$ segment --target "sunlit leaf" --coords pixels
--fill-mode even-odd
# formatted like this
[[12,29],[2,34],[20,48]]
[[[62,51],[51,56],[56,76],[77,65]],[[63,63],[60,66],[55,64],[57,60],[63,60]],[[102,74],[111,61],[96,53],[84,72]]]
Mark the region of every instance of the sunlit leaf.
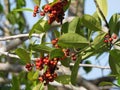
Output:
[[15,9],[11,12],[17,12],[24,11],[28,11],[33,12],[33,10],[29,8],[22,8],[20,9]]
[[81,56],[80,55],[77,59],[77,60],[74,65],[72,69],[71,78],[71,82],[74,86],[75,85],[77,80],[76,81],[79,68],[79,65],[81,60]]
[[55,78],[55,82],[56,81],[62,84],[70,84],[70,75],[60,75],[62,76],[57,76],[59,77]]
[[[96,0],[97,4],[98,2],[99,7],[104,15],[105,16],[107,16],[108,10],[107,0]],[[102,17],[98,9],[97,10],[98,14],[102,19]]]
[[81,19],[81,21],[83,24],[85,26],[91,30],[97,31],[101,31],[101,27],[100,22],[93,17],[94,16],[87,15],[83,15]]
[[78,34],[74,33],[66,33],[68,34],[63,34],[59,39],[58,43],[60,46],[67,47],[71,47],[73,48],[78,47],[82,47],[80,48],[85,47],[88,45],[88,41],[86,40],[87,39],[82,36]]
[[30,56],[28,52],[24,49],[20,48],[19,48],[15,50],[15,52],[20,58],[24,63],[28,63],[30,60]]

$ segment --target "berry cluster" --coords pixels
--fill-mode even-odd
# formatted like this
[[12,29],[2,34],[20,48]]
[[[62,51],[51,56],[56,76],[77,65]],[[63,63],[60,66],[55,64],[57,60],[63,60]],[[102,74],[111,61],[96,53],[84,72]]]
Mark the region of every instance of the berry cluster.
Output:
[[[70,49],[62,49],[63,53],[64,51],[64,56],[61,58],[62,60],[65,59],[65,58],[70,56],[71,57],[71,60],[75,61],[77,58],[76,54],[72,52],[70,52]],[[57,38],[52,40],[52,45],[57,48],[61,48],[60,47],[57,43],[59,39]],[[70,54],[71,54],[72,55],[70,55]]]
[[[34,70],[36,67],[37,70],[42,71],[44,72],[40,75],[39,74],[38,80],[46,85],[47,84],[50,82],[55,81],[53,80],[57,77],[57,73],[55,71],[59,68],[57,67],[58,61],[63,60],[64,60],[68,57],[72,57],[70,58],[75,61],[77,57],[76,54],[71,52],[70,49],[63,49],[61,48],[64,53],[64,56],[57,58],[50,59],[49,55],[42,57],[36,59],[34,64],[29,64],[31,63],[26,64],[26,67],[28,71],[31,71],[34,65]],[[59,39],[57,38],[56,38],[51,41],[51,42],[54,47],[59,48],[60,48],[57,43]]]
[[104,40],[105,43],[108,43],[112,44],[113,39],[116,39],[117,37],[117,35],[113,34],[115,35],[111,36],[108,34],[106,34]]
[[40,12],[38,12],[39,6],[35,6],[34,8],[33,17],[36,17],[36,14]]
[[33,64],[29,63],[27,63],[26,66],[25,66],[28,71],[31,71],[33,66]]
[[45,72],[41,75],[40,75],[38,79],[39,81],[44,83],[45,85],[48,84],[48,83],[53,81],[55,77],[56,79],[57,75],[55,72],[56,68],[57,70],[57,65],[59,58],[55,58],[51,60],[50,61],[49,56],[45,56],[44,58],[38,58],[35,63],[36,69],[41,70],[45,67],[43,66],[47,66],[47,68]]
[[64,9],[63,11],[64,5],[65,7],[68,3],[68,1],[66,0],[58,0],[57,2],[52,5],[46,4],[44,7],[43,11],[41,12],[40,13],[41,16],[43,16],[47,13],[48,18],[49,18],[48,22],[50,25],[53,21],[57,21],[59,23],[60,21],[62,25],[62,21],[64,18]]

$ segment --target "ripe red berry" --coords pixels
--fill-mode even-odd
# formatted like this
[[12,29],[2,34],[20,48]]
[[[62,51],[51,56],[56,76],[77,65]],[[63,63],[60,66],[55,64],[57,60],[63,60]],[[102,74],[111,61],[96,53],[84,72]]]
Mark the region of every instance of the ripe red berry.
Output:
[[108,40],[105,39],[104,42],[107,43],[108,43]]
[[112,37],[113,39],[117,39],[117,35],[115,33]]
[[111,38],[109,38],[109,41],[112,42],[114,40]]

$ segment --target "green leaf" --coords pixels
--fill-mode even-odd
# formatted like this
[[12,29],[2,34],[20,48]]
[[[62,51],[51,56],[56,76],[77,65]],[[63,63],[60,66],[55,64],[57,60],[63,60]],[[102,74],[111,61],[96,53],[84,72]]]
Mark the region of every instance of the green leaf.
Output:
[[59,77],[55,78],[55,82],[56,81],[62,84],[70,84],[70,75],[60,75],[62,76],[57,76]]
[[20,8],[26,5],[26,0],[17,0],[16,5],[17,3],[16,7],[19,8]]
[[79,17],[75,17],[69,24],[68,31],[68,33],[75,33],[77,29],[78,31],[80,27],[79,23],[80,21],[80,18]]
[[100,86],[111,85],[112,87],[113,83],[109,82],[102,82],[98,85]]
[[17,12],[24,11],[28,11],[33,12],[33,10],[29,8],[22,8],[20,9],[15,9],[11,12]]
[[59,39],[58,43],[60,46],[67,47],[67,48],[70,47],[75,48],[76,47],[80,47],[80,48],[88,46],[88,41],[86,40],[87,39],[82,36],[78,34],[74,33],[66,33],[68,34],[63,34]]
[[113,74],[116,75],[120,75],[120,57],[119,59],[120,54],[120,50],[115,49],[110,51],[109,59],[109,63]]
[[13,76],[12,79],[12,86],[11,90],[19,90],[20,88],[20,84],[19,80],[17,76]]
[[[106,16],[107,16],[108,9],[107,0],[96,0],[97,4],[98,2],[99,7],[103,13],[105,17]],[[99,11],[98,10],[97,8],[97,12],[100,17],[101,19],[102,17]]]
[[53,49],[49,47],[44,45],[45,44],[36,44],[31,46],[30,46],[32,50],[40,52],[51,52]]
[[61,30],[62,35],[63,33],[67,33],[68,31],[69,24],[70,23],[66,22],[62,25]]
[[76,83],[77,76],[79,68],[80,61],[82,60],[80,55],[77,59],[77,60],[74,65],[72,69],[71,76],[71,84],[75,85]]
[[118,34],[120,26],[120,21],[119,23],[120,15],[118,14],[113,14],[115,15],[111,15],[113,16],[111,17],[109,23],[109,27],[112,35],[113,32],[114,33]]
[[57,58],[65,56],[64,55],[63,51],[60,49],[53,49],[50,53],[50,59]]
[[49,84],[48,85],[48,90],[57,90],[55,87]]
[[99,33],[95,38],[93,42],[92,42],[94,49],[96,49],[101,48],[99,47],[105,44],[104,42],[104,38],[106,34],[107,33],[101,32],[97,32]]
[[0,4],[0,13],[3,13],[3,7],[1,3]]
[[28,72],[27,77],[29,80],[33,81],[33,79],[34,81],[33,76],[35,72],[31,71],[32,72]]
[[34,23],[34,25],[29,33],[29,37],[30,36],[34,33],[38,33],[39,34],[45,32],[50,28],[50,24],[47,23],[49,22],[45,20],[44,21],[42,17],[35,25]]
[[64,66],[69,67],[70,65],[71,58],[68,57],[63,60],[60,60],[61,64]]
[[44,90],[44,84],[42,83],[40,83],[36,85],[32,90]]
[[87,15],[83,15],[81,19],[82,24],[91,30],[97,31],[101,31],[101,26],[99,21],[98,23],[98,19],[97,21],[93,16]]
[[69,7],[71,3],[71,0],[69,0],[67,5],[63,7],[63,10],[66,11]]
[[37,80],[39,76],[39,70],[36,70],[32,78],[34,79],[32,80]]
[[57,30],[52,31],[54,32],[56,38],[59,38],[60,36],[60,32]]
[[41,0],[33,0],[35,4],[39,6],[41,2]]
[[[90,67],[83,67],[83,69],[84,69],[86,73],[88,73],[93,69]],[[85,61],[85,64],[91,64],[91,62],[89,61]]]
[[117,84],[120,85],[120,76],[118,76],[117,80]]
[[15,52],[20,58],[24,63],[28,63],[30,60],[30,56],[28,52],[24,49],[20,48],[19,48],[15,50]]

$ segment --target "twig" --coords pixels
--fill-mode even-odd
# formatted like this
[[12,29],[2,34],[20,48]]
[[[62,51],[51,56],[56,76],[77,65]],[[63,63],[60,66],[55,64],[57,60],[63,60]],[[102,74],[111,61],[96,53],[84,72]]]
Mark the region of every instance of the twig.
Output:
[[[80,67],[90,67],[95,68],[106,69],[110,69],[110,67],[108,66],[101,66],[89,64],[79,64]],[[0,51],[0,54],[14,58],[20,59],[17,55],[11,54],[7,53],[9,52],[4,52]],[[70,66],[74,66],[74,63],[70,63]],[[36,60],[36,58],[32,58],[31,60]]]
[[98,4],[96,0],[94,0],[95,4],[98,9],[98,10],[100,13],[106,24],[107,28],[109,28],[109,25],[103,13]]
[[[18,34],[20,35],[9,36],[5,37],[1,37],[0,40],[1,41],[14,39],[24,37],[29,37],[29,34]],[[40,37],[40,34],[32,34],[32,36],[36,37]]]

